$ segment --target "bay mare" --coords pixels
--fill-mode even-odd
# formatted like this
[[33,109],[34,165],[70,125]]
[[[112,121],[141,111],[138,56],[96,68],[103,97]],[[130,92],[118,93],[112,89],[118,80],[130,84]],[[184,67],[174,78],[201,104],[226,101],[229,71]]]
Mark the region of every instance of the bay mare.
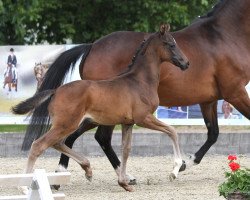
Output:
[[135,123],[139,126],[156,130],[166,133],[171,139],[173,144],[174,160],[174,167],[173,171],[170,175],[170,179],[175,179],[184,161],[182,161],[177,134],[173,127],[166,125],[157,119],[153,114],[159,104],[159,100],[157,90],[159,84],[160,64],[163,62],[171,62],[182,69],[186,69],[189,64],[187,59],[178,47],[174,39],[169,32],[169,25],[161,25],[160,31],[150,36],[136,56],[133,64],[128,67],[127,71],[112,79],[100,81],[80,80],[66,84],[56,89],[47,90],[37,93],[32,97],[19,104],[12,109],[15,114],[25,114],[31,111],[48,99],[50,99],[48,108],[51,119],[51,127],[49,131],[42,136],[43,132],[37,133],[39,138],[33,142],[29,155],[25,173],[31,173],[36,160],[47,148],[52,147],[72,158],[86,171],[86,177],[90,180],[92,177],[92,171],[88,159],[80,156],[75,152],[64,144],[64,139],[77,129],[82,122],[86,120],[91,121],[91,123],[105,125],[122,125],[122,150],[121,169],[117,172],[119,185],[128,191],[132,191],[132,186],[128,185],[128,181],[126,177],[126,164],[131,146],[132,127]]
[[[202,113],[207,129],[207,139],[201,147],[191,158],[190,165],[200,163],[203,157],[209,149],[217,140],[219,134],[219,130],[217,116],[217,100],[224,99],[230,103],[246,117],[250,119],[250,102],[245,87],[249,80],[250,74],[250,30],[249,26],[250,16],[250,0],[221,0],[208,14],[198,19],[190,25],[182,30],[172,33],[178,44],[190,61],[190,69],[183,72],[177,69],[169,63],[163,63],[161,66],[160,81],[158,91],[161,106],[186,106],[196,104],[200,105]],[[40,91],[59,87],[62,83],[66,73],[82,54],[82,61],[79,68],[82,79],[87,79],[98,80],[113,77],[121,73],[131,61],[131,59],[138,46],[144,38],[148,38],[151,34],[147,33],[121,31],[115,32],[102,38],[91,44],[83,44],[67,51],[63,53],[59,57],[50,68],[40,89]],[[111,142],[113,126],[98,126],[95,137],[109,159],[112,165],[115,169],[119,168],[120,162],[112,148]],[[34,125],[41,122],[37,120],[37,116],[47,116],[47,105],[45,104],[35,109],[32,118],[31,123],[27,130],[26,137],[30,139],[30,144],[36,138],[32,138],[30,134],[35,130],[46,129],[46,126],[39,127]],[[72,147],[75,140],[84,132],[97,125],[85,121],[79,129],[66,140],[67,146]],[[67,169],[68,163],[68,157],[62,154],[59,165]],[[44,118],[43,123],[47,123],[47,118]],[[23,146],[23,149],[28,149],[30,145],[29,146]]]

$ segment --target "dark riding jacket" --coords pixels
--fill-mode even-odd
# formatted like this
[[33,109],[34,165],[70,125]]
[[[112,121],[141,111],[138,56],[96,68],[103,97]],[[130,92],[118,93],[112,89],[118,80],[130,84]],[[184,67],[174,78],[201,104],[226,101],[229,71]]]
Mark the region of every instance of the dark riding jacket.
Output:
[[13,55],[13,58],[10,54],[8,57],[7,64],[11,64],[15,66],[16,68],[17,60],[15,55]]

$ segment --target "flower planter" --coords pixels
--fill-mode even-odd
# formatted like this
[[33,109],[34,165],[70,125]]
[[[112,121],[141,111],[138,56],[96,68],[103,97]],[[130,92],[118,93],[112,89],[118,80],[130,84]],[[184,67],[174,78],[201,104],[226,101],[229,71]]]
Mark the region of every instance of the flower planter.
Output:
[[239,192],[236,192],[229,194],[227,198],[229,200],[249,200],[250,198],[250,196],[248,196],[248,197]]
[[248,168],[241,167],[237,161],[235,160],[239,159],[234,155],[229,155],[228,158],[229,162],[228,166],[231,168],[231,172],[225,172],[225,175],[226,181],[219,185],[219,191],[220,195],[229,200],[250,200],[250,181],[249,183],[250,177],[250,169]]

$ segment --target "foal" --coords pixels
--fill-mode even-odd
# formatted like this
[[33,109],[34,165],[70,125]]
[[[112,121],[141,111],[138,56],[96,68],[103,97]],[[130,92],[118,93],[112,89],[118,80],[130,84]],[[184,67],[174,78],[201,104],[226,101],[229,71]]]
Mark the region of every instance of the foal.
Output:
[[182,164],[181,155],[177,135],[173,127],[166,125],[155,118],[153,114],[159,103],[157,92],[159,83],[160,63],[167,61],[172,63],[184,70],[188,67],[188,60],[178,47],[175,41],[169,32],[169,25],[162,25],[159,32],[152,35],[144,44],[138,52],[132,64],[128,68],[128,70],[117,77],[109,80],[99,81],[81,80],[72,82],[64,85],[55,90],[47,90],[36,94],[32,97],[22,102],[12,109],[15,114],[23,114],[27,113],[47,100],[51,98],[48,108],[52,125],[49,131],[41,137],[33,142],[29,155],[25,173],[31,173],[36,160],[47,148],[52,147],[60,151],[64,154],[74,159],[85,170],[87,179],[91,179],[92,173],[89,161],[85,158],[78,155],[63,143],[64,139],[77,129],[81,125],[84,120],[89,120],[93,123],[104,125],[113,125],[122,124],[122,155],[120,172],[118,174],[118,182],[121,187],[128,191],[133,191],[132,187],[128,185],[126,177],[126,164],[131,145],[132,128],[134,124],[143,127],[164,132],[170,137],[173,143],[174,155],[174,169],[170,175],[170,179],[175,179]]

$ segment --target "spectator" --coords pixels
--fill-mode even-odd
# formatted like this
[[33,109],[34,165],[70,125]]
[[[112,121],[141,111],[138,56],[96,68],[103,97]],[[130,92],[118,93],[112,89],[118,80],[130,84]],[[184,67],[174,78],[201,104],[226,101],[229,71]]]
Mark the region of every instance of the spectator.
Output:
[[224,114],[223,117],[225,119],[238,119],[238,116],[233,114],[232,111],[233,113],[233,106],[231,104],[224,100],[222,104],[222,113]]

